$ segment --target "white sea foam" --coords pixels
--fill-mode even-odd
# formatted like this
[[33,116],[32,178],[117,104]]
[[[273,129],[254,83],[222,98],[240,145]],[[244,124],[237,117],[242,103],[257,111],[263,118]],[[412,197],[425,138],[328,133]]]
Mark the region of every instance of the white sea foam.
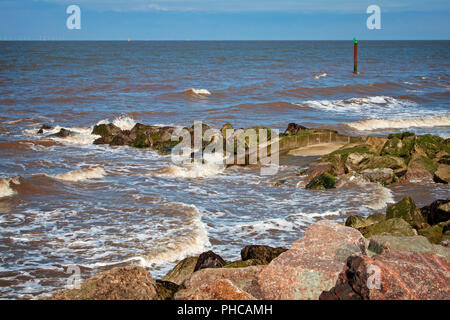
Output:
[[323,77],[326,77],[327,75],[327,73],[320,73],[322,74],[315,75],[314,78],[315,80],[319,79]]
[[103,168],[99,167],[95,167],[91,168],[83,169],[79,170],[75,170],[60,174],[52,175],[47,175],[53,178],[65,181],[75,182],[88,180],[93,179],[100,179],[106,176],[106,174],[107,174]]
[[[93,127],[79,127],[81,128],[73,127],[66,127],[56,126],[51,129],[43,129],[43,135],[50,135],[58,133],[61,129],[65,129],[73,133],[67,137],[62,138],[60,137],[47,137],[63,144],[67,144],[72,145],[70,144],[81,145],[91,145],[95,139],[99,138],[100,136],[92,134]],[[34,128],[32,129],[26,129],[23,131],[25,135],[32,136],[38,136],[39,128]]]
[[17,177],[1,179],[0,182],[0,198],[13,196],[13,195],[17,194],[17,192],[11,188],[11,184],[19,185],[20,183],[18,175]]
[[196,206],[177,202],[164,203],[164,206],[177,208],[178,209],[182,209],[184,213],[188,215],[189,219],[184,224],[190,229],[188,233],[179,237],[175,237],[175,241],[165,248],[150,256],[146,257],[145,261],[141,261],[141,264],[146,267],[149,267],[156,264],[162,264],[174,262],[189,256],[197,255],[203,252],[212,246],[209,240],[206,225],[201,221],[202,215]]
[[206,89],[199,89],[191,88],[186,90],[183,92],[197,95],[211,95],[211,92]]
[[361,97],[342,100],[313,100],[300,102],[294,104],[301,106],[336,113],[367,118],[382,118],[387,117],[395,119],[410,117],[412,113],[413,113],[419,116],[432,116],[436,114],[436,112],[427,108],[422,108],[416,103],[412,101],[404,99],[399,99],[387,96],[370,96],[366,97]]
[[442,126],[450,126],[450,116],[432,116],[428,117],[421,117],[401,119],[369,119],[345,124],[350,127],[360,131],[368,131],[380,129],[394,128],[398,129],[403,128],[409,128],[413,127],[426,128]]
[[[118,127],[122,130],[130,130],[136,125],[136,121],[132,118],[128,116],[123,115],[118,117],[117,117],[113,120],[112,124],[113,124]],[[104,124],[108,124],[110,123],[109,119],[103,119],[98,122],[97,125]]]

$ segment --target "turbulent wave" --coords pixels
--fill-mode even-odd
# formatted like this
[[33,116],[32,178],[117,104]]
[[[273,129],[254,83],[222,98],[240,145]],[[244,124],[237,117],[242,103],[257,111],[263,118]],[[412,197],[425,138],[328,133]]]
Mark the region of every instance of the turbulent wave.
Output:
[[170,202],[163,205],[172,208],[177,211],[181,210],[183,214],[188,215],[188,221],[183,223],[187,229],[181,236],[175,237],[170,245],[154,254],[147,257],[140,263],[144,266],[149,267],[155,264],[163,264],[177,261],[189,256],[197,255],[203,252],[208,248],[211,247],[205,223],[201,222],[202,215],[196,206],[177,202]]
[[78,170],[75,170],[60,174],[52,175],[47,175],[49,176],[56,179],[65,181],[74,182],[83,181],[93,179],[100,179],[106,176],[106,174],[107,174],[103,168],[99,167],[93,167],[95,168],[90,168]]
[[177,166],[173,165],[163,168],[153,173],[158,176],[162,176],[180,178],[205,178],[215,176],[222,173],[224,171],[224,167],[211,164],[192,164],[188,165],[182,166]]
[[[53,128],[47,130],[43,129],[43,134],[48,135],[57,134],[62,129],[68,130],[73,133],[67,137],[62,138],[60,137],[55,137],[49,136],[49,138],[53,140],[65,144],[86,145],[90,145],[100,136],[92,134],[92,127],[81,128],[73,127],[66,127],[56,126]],[[32,136],[34,137],[40,135],[38,134],[39,128],[35,128],[33,129],[25,129],[24,132],[25,135]]]
[[316,80],[320,79],[320,78],[328,76],[327,75],[327,73],[320,73],[322,74],[315,75],[314,78]]
[[373,96],[369,97],[353,98],[342,100],[312,100],[301,103],[302,105],[306,105],[312,108],[336,112],[360,112],[366,110],[371,112],[376,111],[384,111],[395,108],[402,107],[406,107],[415,106],[417,103],[407,100],[402,100],[387,96]]
[[5,178],[0,180],[0,198],[9,197],[14,195],[18,193],[12,188],[13,183],[15,185],[19,185],[20,183],[19,177],[17,176],[18,177],[9,178]]
[[369,119],[345,124],[350,127],[360,131],[367,131],[380,129],[393,128],[403,128],[418,127],[425,128],[443,126],[450,126],[450,116],[431,116],[429,117],[422,117],[403,119]]
[[[122,116],[115,118],[112,123],[116,126],[118,127],[122,130],[130,130],[134,127],[136,123],[134,119],[130,117],[126,116]],[[110,123],[111,122],[107,119],[106,119],[98,122],[97,125]]]
[[182,92],[186,94],[197,95],[211,95],[211,92],[206,89],[199,89],[191,88],[184,91]]

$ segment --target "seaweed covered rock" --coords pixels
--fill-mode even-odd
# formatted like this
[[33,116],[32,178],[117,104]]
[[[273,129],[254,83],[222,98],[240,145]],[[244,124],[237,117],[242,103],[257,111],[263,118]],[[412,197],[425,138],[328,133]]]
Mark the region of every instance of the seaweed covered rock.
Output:
[[179,285],[172,282],[160,280],[156,280],[157,296],[157,300],[173,300],[174,298],[175,293],[180,289]]
[[309,129],[301,125],[294,123],[289,123],[288,126],[283,135],[286,136],[292,135],[296,135],[302,130],[307,130]]
[[446,164],[439,164],[434,173],[433,180],[438,183],[441,183],[446,184],[450,183],[450,165]]
[[443,257],[433,254],[408,251],[396,251],[371,257],[360,255],[353,255],[348,258],[344,269],[340,274],[337,282],[331,290],[323,292],[320,296],[320,300],[446,300],[450,295],[450,262]]
[[188,257],[179,262],[168,274],[164,276],[162,280],[171,282],[180,285],[194,272],[195,267],[197,263],[198,257]]
[[444,227],[446,224],[446,222],[441,222],[441,223],[431,226],[418,230],[418,234],[419,234],[425,237],[432,243],[436,244],[440,244],[444,238]]
[[321,190],[335,188],[336,186],[336,178],[332,175],[328,173],[324,173],[317,177],[307,184],[305,188],[308,189],[317,190]]
[[212,251],[208,251],[203,253],[199,256],[194,269],[194,272],[202,269],[209,268],[222,268],[226,263],[224,259],[223,259]]
[[281,247],[274,248],[269,246],[261,245],[251,245],[244,247],[241,251],[241,257],[243,261],[246,261],[252,259],[261,261],[263,264],[267,264],[284,252],[287,251],[287,248]]
[[414,200],[410,197],[406,197],[402,199],[402,200],[395,204],[389,205],[386,210],[386,219],[401,218],[407,222],[412,226],[417,229],[422,228],[426,226],[426,222],[420,211],[416,206]]
[[156,283],[148,272],[144,268],[135,266],[129,266],[125,267],[119,267],[97,274],[83,282],[79,289],[70,289],[58,292],[51,297],[52,300],[153,300],[158,298],[158,293]]
[[420,236],[405,236],[401,237],[389,235],[376,235],[371,238],[367,249],[377,254],[381,254],[393,251],[411,251],[425,253],[432,253],[440,255],[444,257],[448,260],[450,260],[450,249],[442,246],[430,243],[426,237]]
[[420,209],[421,213],[427,220],[428,224],[432,225],[450,220],[450,199],[440,199],[435,201],[429,205],[424,207]]
[[365,218],[357,216],[350,216],[346,219],[345,224],[345,226],[351,227],[357,229],[358,229],[372,225],[380,222],[385,220],[386,219],[386,215],[381,213],[375,213]]
[[412,236],[417,235],[417,231],[409,224],[401,218],[392,218],[387,220],[374,224],[364,227],[358,229],[366,238],[370,238],[375,235],[386,235],[384,234],[399,236]]
[[379,183],[383,185],[387,185],[392,183],[397,180],[396,179],[396,175],[395,175],[393,170],[389,168],[378,168],[374,169],[366,169],[361,172],[362,176],[367,180],[371,182]]

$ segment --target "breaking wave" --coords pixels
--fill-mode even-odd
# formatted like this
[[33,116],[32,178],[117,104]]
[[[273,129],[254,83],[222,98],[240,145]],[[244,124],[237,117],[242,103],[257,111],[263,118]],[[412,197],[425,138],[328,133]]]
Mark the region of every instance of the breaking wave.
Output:
[[414,127],[425,128],[443,126],[450,126],[450,116],[431,116],[429,117],[422,117],[403,119],[370,119],[354,122],[344,124],[359,131],[368,131],[380,129],[395,128],[397,129]]
[[199,95],[211,95],[211,92],[206,89],[199,89],[191,88],[184,91],[183,92],[184,94]]
[[320,73],[322,74],[315,75],[313,78],[316,80],[320,79],[320,78],[328,76],[327,75],[327,73]]
[[[66,127],[56,126],[47,130],[43,128],[43,133],[46,137],[55,141],[63,144],[86,145],[91,145],[96,139],[100,137],[100,136],[92,134],[93,127],[78,128],[74,127]],[[25,129],[24,134],[28,136],[39,136],[38,132],[39,130],[37,127],[32,129]],[[61,137],[49,136],[58,133],[63,129],[70,131],[72,133],[68,136],[63,138]]]
[[208,235],[206,224],[201,221],[202,215],[201,213],[195,205],[190,205],[178,202],[170,202],[162,205],[164,206],[173,208],[176,210],[180,210],[189,217],[185,224],[189,230],[185,230],[185,234],[175,238],[174,241],[165,248],[152,255],[147,256],[141,263],[144,267],[149,267],[155,264],[162,264],[174,262],[186,258],[186,257],[200,254],[211,246]]
[[[136,124],[135,120],[132,118],[128,116],[121,116],[116,118],[115,118],[112,123],[117,127],[118,127],[122,130],[131,130]],[[98,122],[97,125],[104,124],[108,124],[110,123],[109,119],[105,119]]]
[[9,178],[5,178],[0,180],[0,198],[9,197],[14,195],[18,193],[12,188],[12,184],[19,185],[20,183],[19,179],[20,177],[18,175],[17,177]]
[[100,179],[106,176],[107,174],[103,168],[99,167],[93,167],[95,168],[90,168],[78,170],[75,170],[60,174],[52,175],[47,175],[55,179],[72,182],[84,181],[94,179]]

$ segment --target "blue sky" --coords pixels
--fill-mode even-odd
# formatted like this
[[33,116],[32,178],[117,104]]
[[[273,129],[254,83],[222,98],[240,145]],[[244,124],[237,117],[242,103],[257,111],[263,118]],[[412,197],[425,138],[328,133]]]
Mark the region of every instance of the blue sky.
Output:
[[[129,38],[135,40],[339,40],[356,38],[369,40],[422,39],[450,39],[450,1],[446,0],[368,0],[305,0],[167,0],[155,1],[141,0],[0,0],[0,40],[125,40]],[[67,30],[66,25],[66,8],[72,4],[80,5],[81,11],[81,30]],[[367,30],[366,21],[369,16],[366,12],[367,7],[374,4],[381,8],[381,30]]]

